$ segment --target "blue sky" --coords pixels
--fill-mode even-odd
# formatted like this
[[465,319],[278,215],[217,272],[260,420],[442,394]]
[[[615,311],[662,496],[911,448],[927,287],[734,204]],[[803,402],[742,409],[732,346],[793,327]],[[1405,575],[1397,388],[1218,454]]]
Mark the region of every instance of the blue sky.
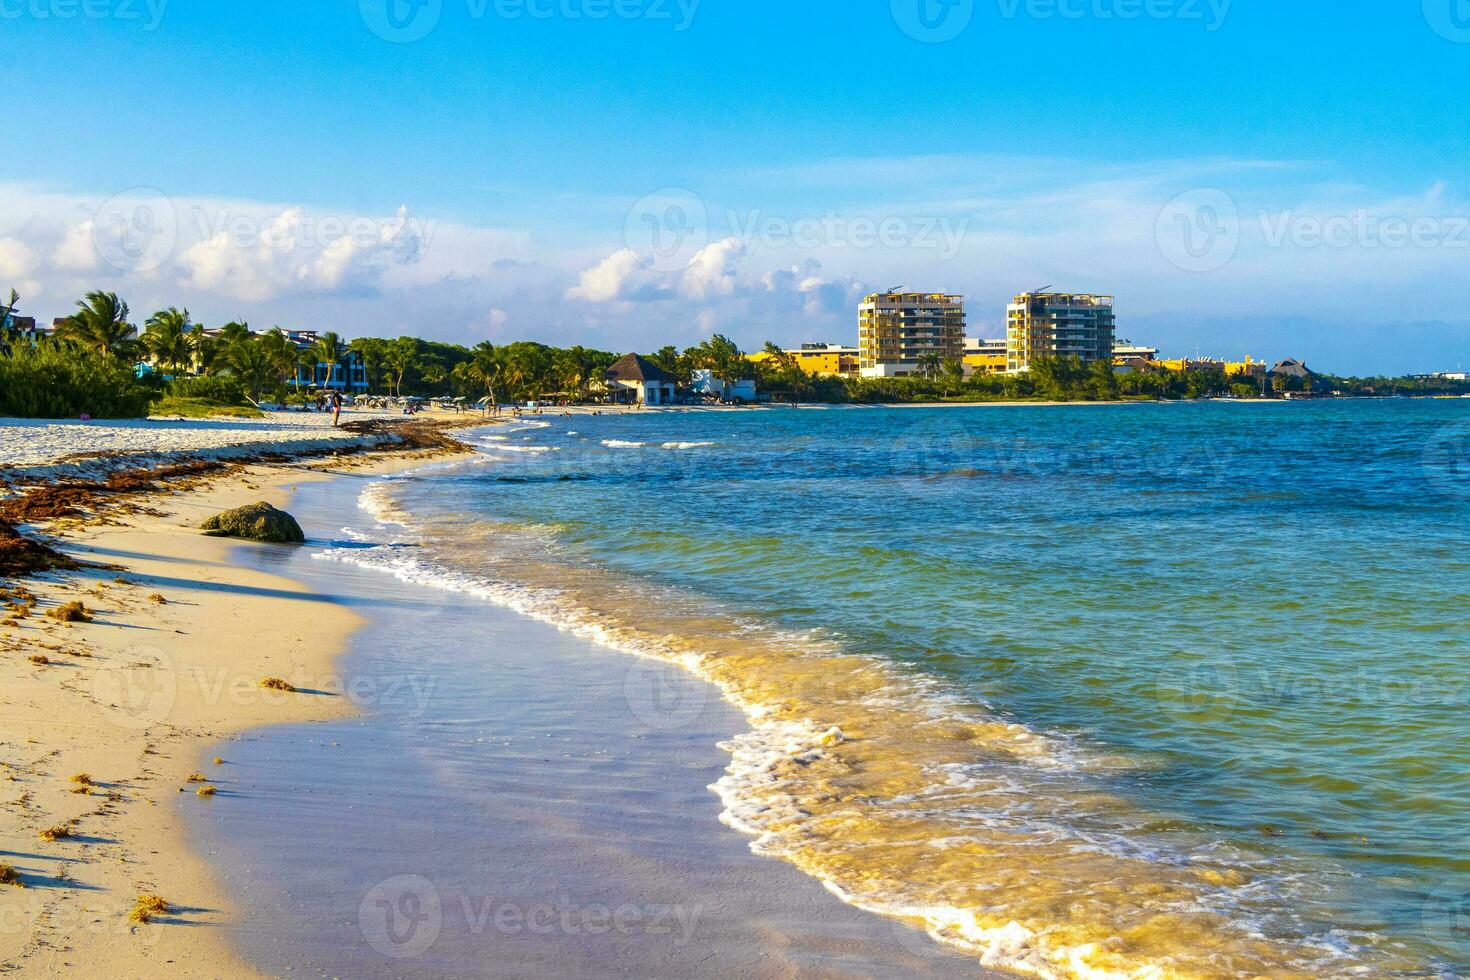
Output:
[[[376,334],[408,330],[452,340],[529,338],[629,349],[688,342],[716,328],[746,343],[853,339],[855,296],[896,284],[966,293],[973,333],[993,333],[1009,293],[1041,285],[1116,293],[1123,332],[1179,353],[1306,357],[1321,369],[1357,372],[1446,368],[1470,359],[1470,318],[1460,297],[1470,265],[1470,124],[1470,3],[1216,0],[887,0],[839,3],[714,0],[422,0],[214,3],[191,0],[0,0],[8,152],[0,160],[0,285],[21,283],[28,313],[62,314],[82,287],[118,288],[138,311],[179,303],[209,323],[232,317]],[[107,236],[134,233],[140,207],[169,232],[142,259]],[[680,239],[671,254],[659,254],[654,228]]]

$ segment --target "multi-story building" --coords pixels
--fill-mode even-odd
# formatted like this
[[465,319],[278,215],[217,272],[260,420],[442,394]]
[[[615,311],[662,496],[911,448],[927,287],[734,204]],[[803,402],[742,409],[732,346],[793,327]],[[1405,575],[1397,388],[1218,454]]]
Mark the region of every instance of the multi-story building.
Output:
[[866,296],[859,309],[859,353],[860,373],[865,377],[887,377],[920,373],[937,357],[939,361],[959,361],[964,357],[965,329],[964,300],[962,296],[934,293],[881,293]]
[[1102,360],[1110,363],[1113,357],[1115,321],[1112,297],[1104,295],[1033,292],[1016,295],[1008,308],[1007,339],[1007,371],[1013,373],[1028,371],[1035,358],[1076,356],[1086,363]]
[[[357,351],[344,350],[342,359],[333,365],[329,375],[327,363],[319,361],[314,364],[304,363],[298,366],[296,373],[289,383],[294,387],[304,387],[341,390],[351,393],[365,393],[369,388],[365,361]],[[298,350],[304,353],[314,347],[320,332],[313,330],[284,330],[285,335]]]
[[6,334],[13,335],[18,339],[32,343],[44,336],[50,335],[46,328],[38,328],[36,318],[11,313],[7,315],[0,325]]
[[[783,349],[807,375],[822,376],[856,376],[859,371],[860,352],[858,348],[825,343],[804,343],[798,348]],[[755,363],[760,363],[772,358],[771,354],[763,350],[746,355],[747,359]]]

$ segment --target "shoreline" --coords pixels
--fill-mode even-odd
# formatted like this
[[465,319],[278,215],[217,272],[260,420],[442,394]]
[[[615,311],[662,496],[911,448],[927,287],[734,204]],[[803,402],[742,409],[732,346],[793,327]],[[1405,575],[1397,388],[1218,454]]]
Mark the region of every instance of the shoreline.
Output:
[[[228,928],[243,951],[265,971],[392,978],[406,975],[603,977],[610,971],[648,977],[931,976],[998,977],[971,956],[935,943],[921,931],[845,903],[798,867],[754,853],[749,838],[724,826],[713,785],[731,762],[719,743],[745,730],[743,715],[712,686],[677,666],[624,655],[488,600],[401,578],[350,558],[378,535],[358,500],[369,482],[351,478],[303,487],[292,504],[312,528],[350,528],[334,562],[314,560],[319,551],[241,551],[248,565],[277,569],[366,617],[369,625],[350,640],[339,669],[367,710],[351,718],[251,732],[233,745],[239,796],[189,822],[194,846],[214,859],[247,914]],[[438,911],[426,933],[403,921],[391,929],[375,917],[378,900],[416,896]],[[535,925],[554,911],[558,926]],[[274,829],[289,814],[291,834]],[[406,763],[384,769],[385,757]]]
[[[23,888],[0,887],[0,972],[24,977],[88,971],[110,976],[196,975],[233,978],[271,977],[282,966],[248,941],[261,927],[236,878],[256,863],[231,861],[197,835],[200,822],[228,819],[276,786],[249,785],[250,766],[236,768],[232,755],[282,729],[291,757],[304,760],[318,736],[296,734],[288,725],[328,732],[335,721],[367,726],[351,688],[363,679],[344,663],[375,610],[328,595],[284,569],[299,550],[203,536],[196,527],[207,516],[260,499],[290,510],[303,495],[353,477],[376,477],[457,460],[460,454],[380,454],[369,451],[343,460],[310,460],[281,465],[240,465],[140,496],[99,519],[55,522],[46,537],[83,567],[24,581],[39,602],[34,614],[0,633],[0,743],[7,786],[22,795],[0,809],[0,860],[18,870]],[[708,790],[729,761],[717,743],[741,728],[714,719],[739,714],[715,693],[708,694],[711,731],[690,730],[668,747],[643,742],[669,733],[630,734],[628,765],[647,770],[638,780],[613,773],[587,797],[589,807],[620,798],[635,824],[650,818],[633,803],[666,768],[694,774],[677,805],[654,808],[661,813],[700,811],[699,819],[680,818],[651,844],[641,833],[625,839],[615,822],[588,841],[552,837],[537,844],[596,860],[615,850],[625,854],[581,900],[605,898],[603,889],[675,842],[684,862],[648,878],[627,898],[676,894],[669,907],[693,912],[703,936],[691,947],[670,948],[654,929],[642,938],[653,975],[670,975],[670,956],[701,977],[717,962],[755,976],[782,976],[841,963],[844,975],[1000,976],[915,930],[848,905],[789,863],[752,854],[746,837],[719,825],[720,803]],[[705,689],[706,683],[671,665],[658,668],[569,638],[563,642],[604,685],[590,698],[548,679],[537,690],[546,702],[584,719],[625,689],[624,672],[666,671],[661,685]],[[505,790],[512,819],[563,792],[555,767],[541,769],[540,751]],[[583,961],[590,950],[552,945],[519,953],[550,968]],[[142,895],[159,895],[173,908],[146,924],[129,920],[133,904]],[[89,623],[57,623],[43,614],[71,600],[84,602],[96,617]],[[271,850],[298,845],[299,830],[282,839],[267,829],[249,838]],[[513,631],[547,629],[512,611],[495,610]],[[267,933],[268,942],[298,941],[289,918]],[[545,858],[522,856],[521,876],[547,874]],[[299,691],[283,694],[260,686],[265,677],[284,677]],[[73,837],[43,842],[39,830],[68,824]],[[622,721],[608,714],[591,730],[598,740]],[[44,646],[49,664],[31,664],[26,651]],[[199,796],[196,772],[216,794]],[[330,519],[307,532],[336,533]],[[76,793],[78,773],[90,777],[85,793]],[[506,854],[485,864],[497,868],[511,860]],[[221,808],[191,815],[190,807]]]
[[[56,521],[46,534],[52,544],[84,567],[6,583],[25,587],[38,601],[32,613],[0,630],[0,786],[0,861],[17,870],[22,887],[0,887],[0,971],[23,976],[88,971],[104,976],[165,975],[181,967],[225,978],[262,975],[240,957],[217,927],[237,914],[208,862],[186,845],[182,805],[227,805],[229,765],[203,764],[211,746],[258,727],[341,717],[349,703],[324,695],[339,655],[362,620],[292,581],[246,567],[231,557],[246,541],[205,537],[196,528],[205,517],[258,499],[285,506],[297,485],[331,479],[337,467],[383,474],[425,465],[427,456],[399,451],[275,465],[247,465],[210,475],[181,491],[166,488],[130,499],[100,518]],[[158,894],[176,910],[144,925],[128,920],[137,897]],[[93,611],[93,622],[62,623],[44,614],[73,600]],[[296,677],[303,694],[282,694],[259,686],[269,676]],[[197,771],[218,787],[218,798],[200,797],[189,777]],[[42,831],[65,826],[71,835],[44,841]]]

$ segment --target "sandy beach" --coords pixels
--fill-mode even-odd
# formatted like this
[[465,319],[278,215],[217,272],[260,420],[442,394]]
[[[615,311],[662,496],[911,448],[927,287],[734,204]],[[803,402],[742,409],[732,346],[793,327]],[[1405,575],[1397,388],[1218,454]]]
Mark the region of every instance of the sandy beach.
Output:
[[[350,611],[319,600],[295,582],[238,566],[229,557],[240,542],[203,536],[196,528],[208,515],[259,500],[284,506],[295,487],[346,466],[386,472],[423,463],[426,452],[337,457],[388,444],[391,439],[331,428],[329,415],[274,418],[87,423],[0,419],[0,483],[24,485],[61,478],[96,481],[111,473],[161,465],[225,462],[207,481],[192,477],[145,496],[107,500],[101,513],[49,522],[48,538],[80,568],[3,584],[16,588],[0,632],[0,783],[0,862],[15,871],[15,887],[0,887],[0,971],[42,976],[85,970],[113,976],[255,975],[215,929],[230,913],[205,864],[183,847],[180,804],[210,806],[227,794],[228,760],[201,759],[201,746],[255,726],[332,717],[348,709],[317,685],[330,683],[333,660],[360,621]],[[142,895],[158,895],[173,908],[147,924],[131,920]],[[265,452],[332,456],[265,465],[229,465]],[[73,601],[84,605],[89,621],[62,621],[48,614]],[[300,695],[260,686],[269,677],[293,678]],[[218,796],[199,795],[209,785]]]
[[[20,583],[36,598],[31,612],[0,629],[0,732],[5,800],[0,809],[0,862],[16,870],[19,887],[0,887],[0,971],[22,976],[92,973],[115,977],[283,975],[303,956],[324,975],[517,975],[536,970],[564,976],[603,976],[613,940],[625,966],[644,976],[975,976],[976,963],[929,941],[922,933],[844,905],[793,867],[750,854],[745,838],[718,824],[718,803],[708,789],[728,760],[716,745],[740,730],[739,717],[712,688],[669,666],[638,666],[639,683],[704,706],[696,725],[661,733],[625,707],[632,661],[501,610],[414,593],[389,577],[359,570],[326,578],[308,551],[204,537],[195,528],[215,512],[259,500],[292,507],[304,492],[335,501],[335,509],[310,512],[308,534],[331,534],[368,475],[426,465],[424,458],[364,457],[238,468],[182,491],[155,493],[98,521],[57,521],[52,539],[83,568]],[[477,648],[496,653],[506,677],[490,684],[472,712],[521,717],[506,728],[529,744],[498,771],[469,821],[452,834],[415,799],[383,787],[383,755],[345,753],[330,776],[311,759],[365,722],[357,714],[392,713],[357,696],[373,669],[339,661],[378,609],[416,604],[488,632]],[[356,921],[378,869],[360,854],[400,855],[388,866],[428,876],[454,895],[453,874],[473,867],[478,875],[456,903],[514,894],[522,914],[563,906],[639,917],[623,931],[561,930],[551,936],[447,927],[433,960],[406,964]],[[549,809],[567,804],[568,771],[538,743],[547,724],[560,730],[557,756],[579,755],[577,807],[547,823]],[[313,806],[335,792],[366,792],[377,814],[368,824],[353,807]],[[335,919],[350,924],[348,942],[337,946],[301,926]],[[359,869],[368,884],[344,879],[336,892],[319,890],[324,868]],[[92,621],[63,623],[45,615],[68,602],[83,602]],[[134,922],[134,905],[145,894],[163,898],[170,911]],[[397,652],[418,662],[427,642],[409,640]],[[296,694],[262,687],[272,677],[287,679]],[[277,765],[262,768],[258,743],[269,746]],[[418,666],[442,681],[451,664]],[[314,893],[318,906],[291,905]]]
[[[27,586],[40,600],[32,615],[0,631],[0,743],[4,748],[5,805],[0,808],[0,860],[16,868],[24,888],[0,888],[0,963],[24,976],[87,971],[109,976],[255,975],[212,927],[227,919],[229,906],[204,863],[181,845],[180,801],[202,807],[225,801],[199,796],[190,776],[199,771],[223,792],[229,783],[229,763],[200,765],[201,746],[257,726],[331,717],[345,710],[340,699],[262,689],[265,677],[295,677],[298,688],[330,678],[334,656],[360,621],[347,610],[318,600],[290,580],[239,567],[228,557],[239,542],[204,537],[195,529],[205,516],[261,499],[283,506],[301,481],[325,479],[308,464],[298,468],[250,468],[181,495],[150,498],[150,513],[129,515],[124,521],[63,532],[64,551],[82,561],[110,567],[83,569]],[[178,910],[147,925],[128,921],[137,897],[158,894]],[[44,614],[71,600],[82,602],[94,615],[91,623],[61,623]],[[50,842],[40,835],[52,827],[67,827],[70,835]]]

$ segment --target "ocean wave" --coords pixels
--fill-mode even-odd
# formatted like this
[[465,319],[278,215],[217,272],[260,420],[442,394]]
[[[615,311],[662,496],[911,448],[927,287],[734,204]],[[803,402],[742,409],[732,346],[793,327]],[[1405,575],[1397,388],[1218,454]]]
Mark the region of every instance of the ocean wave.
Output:
[[522,445],[498,444],[489,448],[493,451],[502,452],[524,453],[538,455],[552,452],[560,452],[560,447],[537,445]]
[[754,852],[790,861],[849,904],[912,924],[936,940],[974,954],[984,965],[1051,979],[1378,975],[1400,967],[1361,945],[1366,936],[1344,937],[1299,921],[1293,907],[1297,888],[1318,888],[1279,857],[1241,853],[1204,834],[1157,841],[1142,831],[1157,820],[1111,790],[1113,779],[1135,762],[1091,750],[1074,739],[1021,726],[917,671],[846,649],[840,638],[753,622],[707,601],[629,580],[579,562],[552,563],[534,529],[474,524],[463,514],[443,536],[404,512],[391,480],[365,490],[359,502],[380,524],[409,525],[424,548],[333,549],[317,556],[371,567],[410,582],[474,596],[624,653],[676,664],[717,687],[751,727],[721,745],[731,756],[726,773],[711,787],[722,803],[721,821],[751,837]]
[[[658,448],[666,450],[686,450],[714,446],[715,442],[703,441],[669,441],[658,444]],[[650,446],[649,442],[613,439],[606,439],[601,441],[602,445],[609,448],[645,448]]]

